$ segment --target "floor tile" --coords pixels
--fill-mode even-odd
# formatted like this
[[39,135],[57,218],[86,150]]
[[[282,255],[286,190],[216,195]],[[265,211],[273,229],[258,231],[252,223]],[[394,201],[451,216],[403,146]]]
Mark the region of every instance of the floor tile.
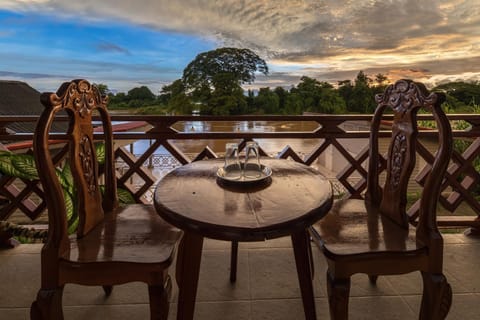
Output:
[[384,319],[393,320],[411,320],[416,318],[410,306],[399,296],[377,296],[375,297],[351,297],[349,303],[349,320],[386,320]]
[[477,307],[480,301],[480,294],[454,294],[452,300],[452,306],[447,318],[449,320],[455,320],[476,319],[480,319],[479,311]]
[[375,285],[372,285],[367,275],[365,274],[356,274],[351,277],[351,283],[350,296],[354,297],[356,296],[360,297],[369,296],[380,296],[385,295],[387,296],[396,295],[394,288],[388,280],[389,277],[379,276]]
[[103,320],[107,319],[124,320],[141,320],[150,319],[150,313],[148,304],[139,304],[137,305],[132,304],[128,305],[101,305],[79,306],[67,306],[63,308],[64,318],[70,320]]
[[[480,295],[476,294],[453,294],[451,308],[447,316],[446,320],[455,320],[476,319],[480,319],[480,318],[477,306],[480,301]],[[421,296],[403,296],[404,300],[408,303],[415,312],[416,315],[418,316],[420,309],[421,300]]]
[[478,270],[478,267],[480,259],[480,246],[464,244],[460,245],[454,245],[446,246],[444,252],[444,268],[448,281],[456,290],[456,292],[463,293],[471,292],[480,293],[480,277],[476,276],[476,272],[473,270]]
[[[292,248],[284,249],[280,249],[258,249],[249,251],[250,282],[251,290],[251,298],[254,300],[263,299],[300,298],[300,292],[293,250]],[[315,284],[314,291],[316,296],[324,295]],[[317,276],[314,281],[318,280]]]
[[194,318],[196,320],[251,320],[251,309],[249,301],[225,301],[223,302],[201,302],[196,304]]
[[[291,242],[289,236],[264,242],[240,243],[236,284],[229,283],[230,261],[230,242],[205,239],[195,314],[195,320],[230,320],[292,320],[303,319],[303,310]],[[376,286],[371,285],[366,275],[359,274],[352,277],[350,297],[350,320],[417,319],[419,311],[423,286],[420,272],[391,276],[380,276]],[[138,320],[149,319],[148,290],[144,283],[129,283],[114,287],[111,297],[106,297],[101,287],[89,287],[70,284],[66,285],[63,297],[63,307],[66,320],[77,319],[119,319]],[[40,285],[40,255],[41,245],[21,245],[12,250],[0,250],[0,281],[2,291],[0,295],[0,320],[29,320],[29,308]],[[460,234],[445,235],[444,272],[454,292],[452,306],[447,320],[479,319],[478,304],[480,300],[480,278],[476,276],[480,257],[480,241]],[[313,246],[313,256],[315,269],[314,286],[318,319],[329,319],[325,277],[327,266],[322,253]],[[174,320],[176,316],[176,305],[178,290],[174,281],[169,320]],[[175,269],[173,265],[170,272],[173,278]]]
[[10,307],[11,308],[29,308],[40,286],[40,255],[28,254],[0,255],[0,273],[1,281],[0,308]]
[[406,295],[417,295],[422,294],[423,288],[423,281],[420,272],[413,272],[408,274],[387,276],[383,277],[379,277],[379,280],[384,278],[393,288],[395,294]]
[[0,257],[4,255],[8,255],[29,254],[39,254],[43,246],[43,244],[21,244],[16,247],[11,249],[5,248],[1,248],[0,251]]
[[134,304],[148,304],[149,299],[148,296],[148,286],[144,283],[134,282],[121,285],[114,286],[111,295],[107,297],[104,292],[102,286],[86,286],[71,284],[67,284],[64,289],[63,298],[63,305],[66,306],[99,305],[111,305]]
[[[252,320],[283,320],[304,319],[304,312],[301,298],[295,299],[269,299],[252,301]],[[329,319],[327,300],[324,298],[316,300],[316,309],[317,319]]]
[[223,250],[230,249],[231,247],[231,242],[229,241],[216,240],[214,239],[204,238],[203,249],[204,250]]
[[12,309],[6,308],[2,308],[0,311],[0,320],[25,320],[30,319],[29,314],[29,308],[16,308]]
[[224,250],[222,251],[216,250],[203,251],[200,271],[199,282],[197,292],[197,301],[201,302],[210,301],[248,300],[250,296],[249,266],[248,261],[248,253],[245,251],[240,251],[238,256],[237,273],[237,281],[233,285],[230,281],[230,250]]

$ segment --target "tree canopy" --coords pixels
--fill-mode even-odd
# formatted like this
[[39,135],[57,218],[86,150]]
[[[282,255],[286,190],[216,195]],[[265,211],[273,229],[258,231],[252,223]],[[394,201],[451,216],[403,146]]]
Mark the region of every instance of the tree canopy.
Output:
[[255,79],[255,73],[258,72],[268,75],[268,67],[265,61],[252,51],[247,49],[224,47],[198,54],[194,60],[189,63],[183,72],[182,80],[189,89],[197,89],[206,86],[217,89],[219,77],[229,74],[229,81],[233,81],[238,85],[246,83],[252,83]]
[[225,47],[205,52],[198,54],[194,60],[189,63],[183,72],[182,81],[184,85],[185,92],[199,108],[203,114],[241,114],[246,112],[246,101],[241,84],[250,83],[254,82],[257,72],[268,75],[268,67],[265,61],[252,51],[248,49],[233,48]]
[[470,83],[462,82],[451,82],[442,84],[437,87],[437,89],[444,91],[449,95],[453,97],[466,105],[476,105],[480,104],[480,82],[474,82]]

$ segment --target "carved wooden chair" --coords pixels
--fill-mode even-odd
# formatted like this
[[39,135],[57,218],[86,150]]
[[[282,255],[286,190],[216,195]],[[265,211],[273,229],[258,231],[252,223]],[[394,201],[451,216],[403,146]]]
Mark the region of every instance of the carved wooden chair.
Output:
[[[372,120],[371,128],[366,200],[353,199],[336,202],[330,213],[321,221],[310,229],[312,237],[325,256],[328,265],[327,284],[330,312],[332,320],[348,319],[348,305],[351,275],[358,273],[367,274],[374,285],[378,275],[394,275],[420,271],[423,279],[423,295],[419,318],[426,320],[445,319],[450,307],[452,296],[451,288],[442,272],[443,256],[443,238],[436,225],[437,202],[441,191],[442,182],[452,153],[452,136],[449,121],[439,105],[446,99],[442,93],[429,93],[423,85],[409,80],[400,80],[387,87],[383,95],[376,95],[378,105]],[[420,108],[430,111],[433,115],[439,132],[438,139],[438,147],[421,195],[418,220],[415,227],[410,225],[406,211],[407,197],[407,186],[415,164],[417,141],[417,112]],[[379,145],[378,141],[381,118],[387,107],[391,108],[394,116],[391,141],[385,163],[378,156]],[[385,180],[384,187],[380,187],[379,175],[386,162],[386,176],[380,180]]]
[[[36,163],[48,210],[49,227],[47,240],[41,252],[41,287],[36,298],[31,307],[31,319],[63,319],[62,304],[62,295],[65,284],[70,283],[91,286],[102,286],[107,296],[111,293],[112,286],[135,281],[143,282],[148,285],[151,319],[167,319],[171,285],[168,270],[172,262],[177,241],[181,236],[181,231],[169,225],[160,218],[152,205],[137,204],[122,206],[118,206],[111,123],[106,107],[107,98],[101,97],[97,88],[84,80],[76,80],[62,84],[56,93],[45,93],[40,97],[45,108],[38,121],[34,139],[34,150]],[[65,111],[69,118],[69,127],[66,137],[66,144],[59,152],[52,156],[51,151],[50,129],[56,114]],[[99,184],[99,170],[93,137],[92,114],[96,109],[101,117],[104,131],[105,159],[103,173],[104,187]],[[74,185],[74,190],[65,190],[65,181],[59,180],[57,164],[66,154]],[[72,211],[70,206],[75,206],[79,219],[76,237],[67,234],[67,222],[72,217],[66,214]],[[71,202],[67,193],[74,195]]]

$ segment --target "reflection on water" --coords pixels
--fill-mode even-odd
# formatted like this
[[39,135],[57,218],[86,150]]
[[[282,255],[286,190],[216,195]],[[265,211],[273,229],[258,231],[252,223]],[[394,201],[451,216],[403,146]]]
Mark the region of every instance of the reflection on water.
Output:
[[[177,123],[172,127],[180,132],[193,132],[197,133],[212,132],[246,132],[250,133],[261,132],[312,132],[318,129],[319,124],[312,121],[293,122],[283,121],[186,121]],[[269,156],[275,157],[288,146],[301,158],[305,159],[320,146],[324,143],[324,139],[267,138],[269,139],[254,139]],[[170,142],[183,153],[192,159],[199,153],[203,151],[207,146],[219,156],[224,156],[226,142],[241,142],[241,139],[232,140],[218,139],[193,139],[191,140],[174,140]],[[335,180],[336,173],[344,169],[348,164],[348,160],[335,148],[328,146],[316,159],[312,166],[316,168],[329,178]],[[162,145],[155,152],[145,165],[148,165],[152,172],[158,179],[172,169],[181,165]],[[368,139],[336,139],[354,158],[368,143]],[[146,152],[153,141],[147,140],[139,140],[130,146],[130,152],[138,156]],[[358,174],[352,173],[353,179],[358,180]]]
[[[187,121],[177,123],[172,127],[180,132],[248,132],[252,133],[259,132],[312,132],[318,128],[318,123],[311,121],[292,122],[280,121]],[[271,156],[275,155],[288,145],[298,153],[303,154],[307,153],[320,143],[319,139],[285,139],[254,139],[260,144],[261,148]],[[207,146],[211,148],[215,153],[222,154],[225,148],[225,144],[231,140],[219,139],[197,139],[193,140],[176,140],[172,141],[184,154],[197,154],[203,150]],[[146,151],[150,144],[148,140],[136,141],[133,146],[135,154],[140,154]],[[162,147],[156,150],[155,154],[167,154],[168,152]],[[234,142],[240,142],[240,138]]]
[[254,132],[311,132],[319,127],[318,123],[311,121],[300,121],[296,122],[278,121],[186,121],[177,123],[172,127],[181,132]]
[[[295,122],[281,121],[255,121],[188,121],[176,123],[173,128],[180,132],[193,132],[197,133],[212,132],[241,132],[245,133],[266,132],[312,132],[318,129],[318,123],[311,121]],[[341,153],[336,147],[329,146],[322,151],[311,165],[334,182],[338,173],[342,173],[350,164],[351,157],[355,161],[361,150],[368,148],[368,138],[344,139],[339,139],[334,140],[344,148]],[[305,159],[320,148],[326,139],[268,138],[269,139],[254,139],[269,156],[275,157],[288,146],[302,159]],[[194,139],[190,140],[174,140],[170,142],[183,153],[192,159],[204,150],[207,146],[219,156],[223,156],[226,142],[241,142],[241,139],[232,140],[218,139]],[[182,165],[161,145],[145,165],[148,165],[157,178],[161,177],[173,168]],[[129,151],[138,156],[144,154],[151,144],[151,140],[139,140],[134,143]],[[368,123],[361,121],[354,121],[343,124],[342,128],[347,131],[368,130]],[[357,170],[352,170],[349,174],[349,181],[353,186],[359,181],[361,177]],[[383,153],[387,150],[389,139],[381,139],[380,144],[380,152]],[[333,187],[337,189],[339,194],[345,191],[337,181]],[[418,161],[416,166],[422,168],[425,161]],[[362,165],[366,169],[367,161],[363,161]]]
[[[313,121],[297,121],[293,122],[283,121],[186,121],[176,123],[173,127],[180,132],[298,132],[312,132],[319,128],[319,124]],[[304,159],[317,149],[324,141],[324,139],[304,139],[271,138],[267,139],[255,139],[259,145],[269,156],[274,157],[278,155],[284,148],[289,147],[303,159]],[[175,140],[171,141],[179,150],[191,158],[195,157],[199,153],[203,151],[207,146],[213,150],[217,155],[222,156],[225,151],[225,144],[228,142],[241,142],[241,139],[232,140],[218,139],[196,139],[194,140]],[[346,166],[347,160],[335,148],[327,147],[318,158],[313,166],[329,172],[338,172]],[[368,139],[357,139],[353,140],[341,139],[337,140],[353,157],[368,144]],[[148,140],[142,140],[134,143],[133,148],[133,153],[137,155],[143,154],[152,142]],[[162,146],[156,150],[154,154],[162,157],[169,156],[168,151]]]

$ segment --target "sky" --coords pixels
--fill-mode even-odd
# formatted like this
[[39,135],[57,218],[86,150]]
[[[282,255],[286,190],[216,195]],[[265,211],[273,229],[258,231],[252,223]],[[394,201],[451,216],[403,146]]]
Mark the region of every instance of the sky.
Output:
[[54,91],[65,81],[82,77],[92,82],[106,84],[113,92],[126,92],[132,88],[146,85],[157,95],[162,87],[181,77],[183,69],[200,53],[222,47],[249,48],[266,61],[270,71],[268,76],[258,75],[254,83],[243,88],[275,87],[280,86],[287,88],[297,84],[303,75],[334,84],[342,80],[353,80],[361,69],[372,78],[380,72],[393,81],[403,77],[426,83],[429,87],[449,81],[480,81],[480,0],[142,0],[0,0],[0,80],[12,80],[25,81],[39,91]]

